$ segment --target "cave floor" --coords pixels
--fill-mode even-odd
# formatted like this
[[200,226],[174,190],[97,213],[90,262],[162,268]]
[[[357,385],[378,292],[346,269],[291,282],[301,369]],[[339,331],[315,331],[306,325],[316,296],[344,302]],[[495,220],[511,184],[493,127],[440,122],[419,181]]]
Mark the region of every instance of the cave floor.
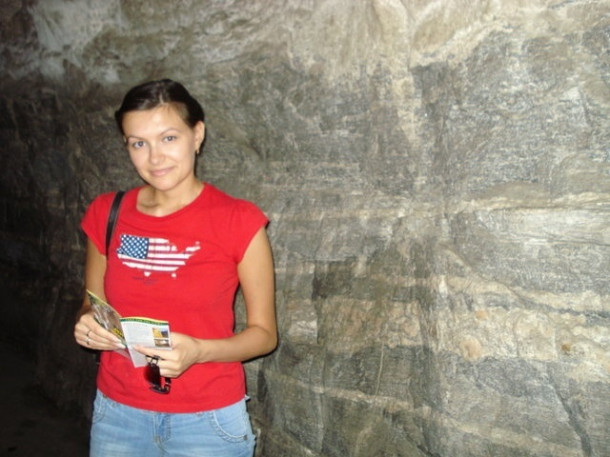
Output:
[[35,362],[5,343],[0,342],[0,359],[3,367],[0,379],[0,457],[38,457],[45,456],[86,457],[88,453],[88,425],[81,419],[60,410],[51,402],[45,398],[35,384]]

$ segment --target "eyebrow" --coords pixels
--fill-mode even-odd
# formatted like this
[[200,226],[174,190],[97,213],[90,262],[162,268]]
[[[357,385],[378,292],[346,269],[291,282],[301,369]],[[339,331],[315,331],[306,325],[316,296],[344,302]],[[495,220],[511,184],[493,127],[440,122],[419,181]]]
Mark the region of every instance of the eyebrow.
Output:
[[[172,131],[174,131],[180,133],[180,130],[174,127],[171,127],[161,132],[158,136],[163,136]],[[129,135],[124,135],[125,140],[133,139],[137,139],[141,140],[145,138],[141,137],[140,137],[136,135],[128,134]]]

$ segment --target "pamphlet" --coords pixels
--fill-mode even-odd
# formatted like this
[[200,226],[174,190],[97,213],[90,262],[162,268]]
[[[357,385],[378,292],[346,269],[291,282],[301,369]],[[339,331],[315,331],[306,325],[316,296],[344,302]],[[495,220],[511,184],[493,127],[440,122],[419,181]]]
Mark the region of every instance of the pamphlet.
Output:
[[88,295],[96,321],[106,329],[116,335],[121,341],[126,349],[118,349],[117,352],[130,359],[135,367],[141,367],[147,364],[146,357],[142,354],[134,350],[133,346],[137,345],[159,349],[171,349],[170,331],[168,322],[144,317],[121,317],[119,313],[108,303],[87,289]]

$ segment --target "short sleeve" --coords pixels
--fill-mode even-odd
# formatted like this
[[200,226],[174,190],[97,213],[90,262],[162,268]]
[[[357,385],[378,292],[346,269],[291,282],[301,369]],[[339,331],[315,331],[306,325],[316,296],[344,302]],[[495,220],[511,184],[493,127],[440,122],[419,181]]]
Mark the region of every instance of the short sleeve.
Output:
[[235,206],[231,223],[231,232],[233,233],[234,241],[232,244],[234,246],[233,257],[236,263],[240,263],[244,255],[254,236],[259,230],[267,225],[269,221],[267,217],[257,206],[250,202],[243,200],[238,200]]
[[81,221],[81,228],[89,239],[94,243],[100,253],[106,255],[105,241],[107,220],[112,202],[115,193],[107,193],[97,196],[92,202],[87,209]]

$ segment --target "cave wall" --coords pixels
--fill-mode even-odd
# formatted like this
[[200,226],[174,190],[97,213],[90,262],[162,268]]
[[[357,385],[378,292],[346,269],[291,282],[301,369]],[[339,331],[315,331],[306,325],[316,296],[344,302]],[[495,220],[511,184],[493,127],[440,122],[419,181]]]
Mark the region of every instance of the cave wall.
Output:
[[82,293],[84,239],[77,226],[86,206],[98,193],[138,185],[111,118],[127,88],[148,79],[170,77],[184,83],[204,105],[208,137],[197,174],[229,193],[255,201],[271,219],[269,231],[275,255],[280,346],[272,356],[246,364],[251,412],[259,435],[258,456],[566,456],[610,456],[610,128],[610,1],[578,0],[361,0],[223,0],[4,0],[0,5],[0,22],[1,254],[4,336],[37,355],[39,383],[61,405],[89,413],[95,367],[93,356],[73,344],[71,330]]

